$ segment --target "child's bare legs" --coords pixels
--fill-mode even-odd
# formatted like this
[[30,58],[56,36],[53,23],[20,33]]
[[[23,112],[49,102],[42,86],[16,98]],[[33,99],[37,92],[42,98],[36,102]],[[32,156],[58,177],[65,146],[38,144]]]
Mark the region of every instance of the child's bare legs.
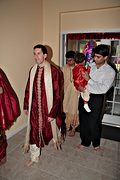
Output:
[[88,102],[90,98],[90,94],[87,88],[87,85],[86,88],[84,92],[81,92],[81,96],[84,102],[84,107],[87,112],[91,112],[91,111],[88,105]]

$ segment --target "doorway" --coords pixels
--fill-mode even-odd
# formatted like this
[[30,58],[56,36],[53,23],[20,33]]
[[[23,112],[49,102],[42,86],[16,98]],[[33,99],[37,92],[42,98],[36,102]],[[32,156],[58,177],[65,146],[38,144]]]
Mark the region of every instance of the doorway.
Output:
[[61,55],[60,60],[60,64],[62,67],[65,63],[66,65],[66,60],[65,56],[66,52],[70,50],[82,52],[86,55],[88,61],[91,61],[92,57],[92,51],[95,46],[101,44],[106,44],[110,46],[111,54],[110,53],[110,58],[112,62],[115,66],[117,70],[117,73],[114,85],[110,96],[108,100],[107,98],[106,109],[106,115],[104,119],[103,117],[103,124],[106,125],[114,127],[119,127],[120,129],[120,30],[116,30],[118,31],[114,31],[108,32],[110,31],[100,32],[89,32],[71,33],[62,33],[61,36],[61,46],[60,53]]

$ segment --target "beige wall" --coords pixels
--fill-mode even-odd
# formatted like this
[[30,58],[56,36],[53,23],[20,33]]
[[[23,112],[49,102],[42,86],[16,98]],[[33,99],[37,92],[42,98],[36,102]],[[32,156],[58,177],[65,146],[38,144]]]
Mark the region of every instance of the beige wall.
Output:
[[114,28],[120,29],[120,23],[119,19],[120,15],[120,1],[118,0],[90,0],[92,1],[86,0],[87,1],[79,0],[54,0],[48,1],[50,0],[44,0],[43,3],[43,42],[48,45],[52,47],[53,51],[53,61],[59,64],[60,50],[60,33],[63,32],[67,31],[67,32],[83,30],[83,29],[88,31],[92,29],[98,29],[96,30],[103,29],[107,29],[111,28],[116,29]]
[[[87,10],[78,12],[66,13],[61,13],[61,27],[60,31],[63,32],[72,32],[81,31],[81,32],[85,30],[88,32],[93,31],[91,30],[95,30],[97,31],[102,30],[102,32],[106,29],[110,29],[108,30],[120,28],[120,22],[118,17],[120,17],[120,7],[116,7],[116,8],[103,9],[95,10]],[[72,27],[71,25],[72,23]]]
[[[0,0],[0,67],[4,70],[10,81],[19,98],[21,109],[22,110],[23,104],[23,100],[25,87],[28,75],[28,71],[31,66],[32,66],[34,61],[33,62],[32,48],[35,44],[42,41],[43,34],[42,29],[43,25],[42,10],[42,0]],[[17,121],[7,134],[10,136],[16,132],[24,126],[27,121],[27,119],[24,114],[23,116],[23,111],[22,111],[22,115],[19,117]]]

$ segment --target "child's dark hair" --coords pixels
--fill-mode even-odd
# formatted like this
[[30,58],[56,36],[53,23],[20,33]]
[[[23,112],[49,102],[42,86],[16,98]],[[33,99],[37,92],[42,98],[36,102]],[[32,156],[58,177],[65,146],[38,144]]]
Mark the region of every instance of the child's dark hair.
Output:
[[86,63],[86,58],[84,54],[79,52],[76,52],[75,56],[75,60],[76,64],[83,63],[85,61]]

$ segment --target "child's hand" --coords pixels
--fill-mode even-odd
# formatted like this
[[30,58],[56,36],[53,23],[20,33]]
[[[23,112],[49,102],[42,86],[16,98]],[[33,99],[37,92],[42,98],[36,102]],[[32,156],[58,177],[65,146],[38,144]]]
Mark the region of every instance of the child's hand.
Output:
[[85,88],[81,86],[80,85],[77,89],[81,92],[84,92],[85,90]]

